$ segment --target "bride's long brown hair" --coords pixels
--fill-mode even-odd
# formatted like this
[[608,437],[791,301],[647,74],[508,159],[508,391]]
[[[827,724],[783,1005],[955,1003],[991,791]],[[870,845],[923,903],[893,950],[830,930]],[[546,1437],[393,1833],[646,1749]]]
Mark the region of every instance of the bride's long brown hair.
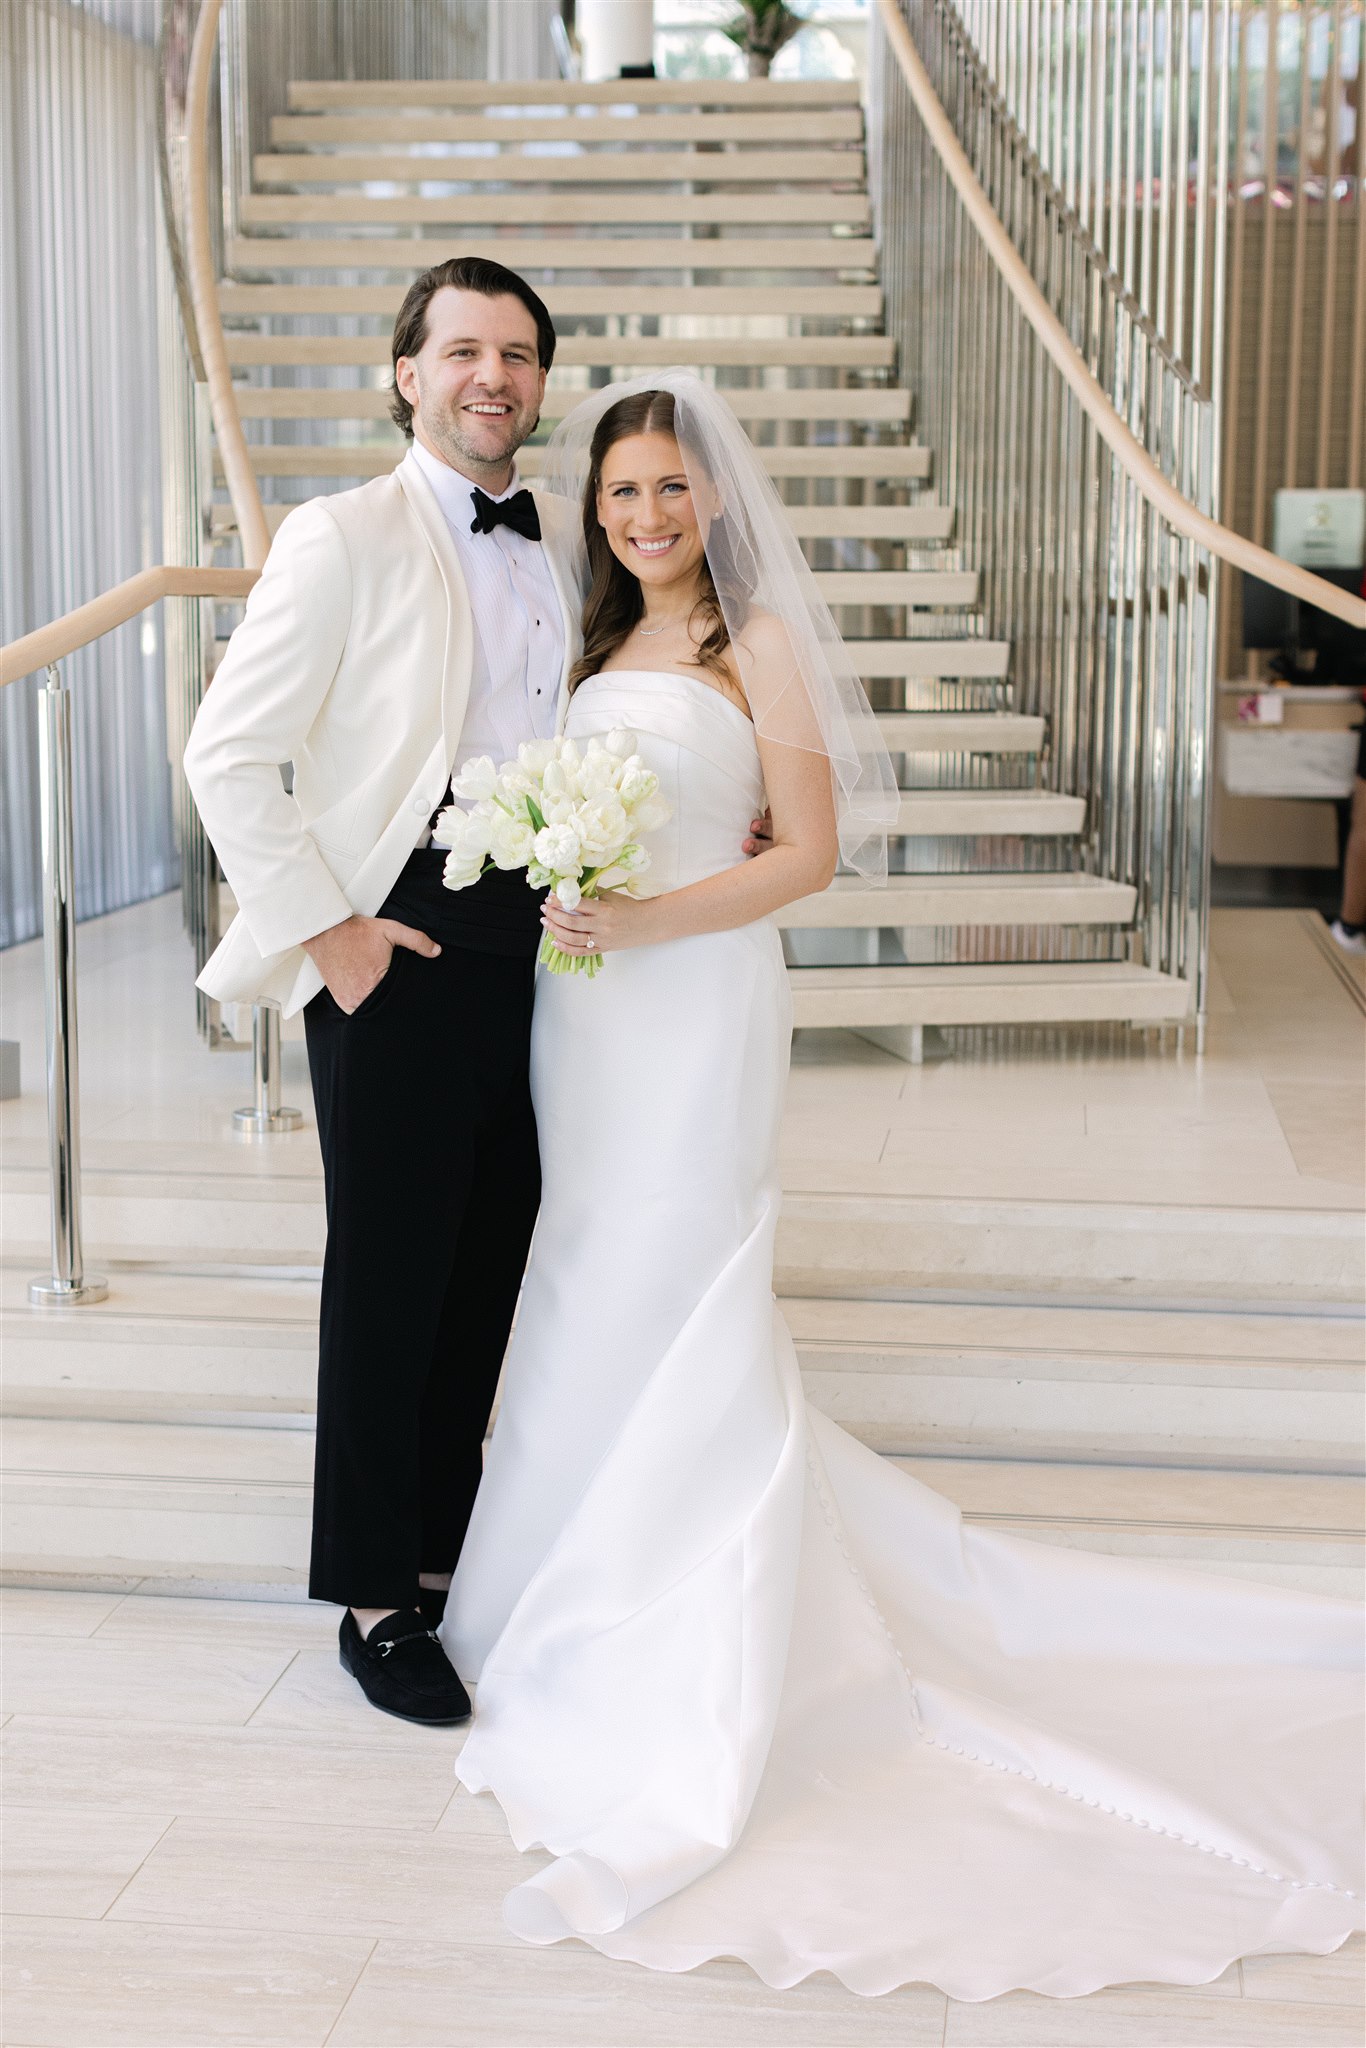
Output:
[[[590,577],[583,618],[583,650],[569,677],[570,691],[587,677],[600,672],[643,616],[644,604],[640,582],[614,554],[597,515],[597,497],[606,453],[618,441],[638,434],[661,433],[676,438],[674,393],[660,389],[629,395],[605,410],[593,434],[582,513]],[[712,575],[704,555],[699,594],[688,624],[702,629],[694,657],[696,665],[713,673],[723,685],[730,681],[729,636]]]

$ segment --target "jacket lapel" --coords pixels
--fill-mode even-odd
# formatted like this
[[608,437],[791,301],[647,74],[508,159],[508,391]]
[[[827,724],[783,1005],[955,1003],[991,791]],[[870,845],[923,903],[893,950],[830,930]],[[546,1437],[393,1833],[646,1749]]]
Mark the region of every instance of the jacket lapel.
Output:
[[446,588],[448,611],[441,694],[443,738],[447,763],[454,759],[466,713],[473,661],[473,628],[469,592],[444,515],[414,458],[409,453],[398,466],[395,475],[432,551]]

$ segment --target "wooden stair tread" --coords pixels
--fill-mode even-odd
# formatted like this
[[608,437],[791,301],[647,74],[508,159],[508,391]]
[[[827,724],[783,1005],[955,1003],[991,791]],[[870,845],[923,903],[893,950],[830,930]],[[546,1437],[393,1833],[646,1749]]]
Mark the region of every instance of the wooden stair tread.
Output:
[[[804,236],[640,236],[585,233],[573,236],[386,236],[318,238],[240,235],[229,240],[227,261],[231,270],[336,268],[413,270],[463,255],[492,256],[522,270],[793,269],[874,270],[877,244],[869,238],[819,230]],[[395,312],[403,292],[383,287],[383,302],[364,309]],[[298,310],[326,311],[338,308],[320,304]]]
[[[929,475],[931,456],[929,449],[913,445],[884,447],[804,446],[761,447],[756,451],[768,474],[776,478],[827,478],[884,482],[919,481]],[[364,477],[387,474],[402,457],[406,446],[394,429],[382,439],[362,446],[252,446],[250,453],[257,475],[296,476]],[[539,474],[543,449],[527,445],[518,454],[519,473],[528,481]],[[982,673],[1004,674],[1004,666]]]
[[[951,508],[929,505],[921,507],[844,507],[792,506],[786,508],[793,535],[804,540],[858,538],[870,541],[913,541],[922,545],[944,542],[949,538]],[[213,532],[219,535],[235,532],[235,519],[230,506],[214,507]],[[272,534],[294,507],[287,504],[267,504],[264,509]]]
[[[740,418],[790,421],[827,420],[892,424],[905,423],[910,411],[909,393],[893,389],[807,390],[725,387],[720,394]],[[235,394],[242,419],[287,419],[306,418],[343,420],[388,419],[390,402],[387,391],[358,385],[339,390],[307,386],[268,386],[238,385]],[[544,421],[560,420],[591,394],[580,389],[548,386],[540,415]]]
[[289,81],[286,102],[293,111],[405,106],[420,108],[547,105],[552,106],[585,105],[763,107],[858,107],[862,101],[857,81],[832,80],[668,79],[599,81],[510,81],[427,80]]
[[[658,182],[727,185],[738,183],[826,184],[862,182],[864,164],[862,148],[828,149],[654,149],[632,146],[624,135],[622,151],[598,149],[551,155],[530,153],[452,154],[422,159],[428,181],[459,184],[639,185]],[[311,196],[299,203],[340,209],[298,217],[347,219],[346,207],[363,203],[364,195]],[[443,138],[427,132],[427,124],[413,123],[415,132],[407,139],[415,144]],[[346,124],[357,141],[368,138],[355,130],[383,129],[386,124],[361,121]],[[273,127],[304,125],[287,117],[277,117]],[[317,126],[335,129],[342,125],[319,116]],[[344,139],[323,134],[318,140]]]
[[[490,143],[512,147],[527,143],[572,142],[585,145],[722,143],[752,145],[861,143],[864,135],[860,108],[663,113],[636,113],[626,118],[612,113],[448,113],[414,107],[394,114],[300,113],[272,117],[270,128],[271,152],[255,156],[252,175],[259,182],[278,182],[288,177],[299,156],[317,145],[378,144],[395,146],[383,155],[337,153],[338,177],[365,179],[387,176],[396,151],[413,143]],[[414,169],[413,177],[439,176],[440,157],[428,159],[437,169]],[[313,174],[327,176],[327,157],[306,159],[322,169]]]
[[[603,366],[672,367],[684,358],[690,368],[717,367],[780,369],[875,370],[890,366],[890,345],[884,337],[840,334],[743,339],[731,336],[699,337],[674,335],[626,336],[612,334],[559,336],[551,377],[568,367]],[[388,367],[393,355],[389,334],[339,336],[247,333],[229,330],[225,337],[228,362],[233,367],[314,367],[343,368]]]
[[563,317],[617,318],[625,314],[703,316],[786,316],[838,320],[875,317],[882,308],[881,288],[877,285],[840,283],[822,287],[804,284],[770,285],[595,284],[547,285],[539,293],[551,314]]
[[370,200],[362,214],[356,201],[244,194],[239,204],[239,221],[246,227],[368,222],[379,225],[539,225],[570,224],[598,228],[606,225],[723,224],[869,227],[872,204],[866,192],[805,190],[793,191],[744,190],[727,192],[617,191],[606,188],[593,192],[536,192],[472,193],[447,199],[395,198]]

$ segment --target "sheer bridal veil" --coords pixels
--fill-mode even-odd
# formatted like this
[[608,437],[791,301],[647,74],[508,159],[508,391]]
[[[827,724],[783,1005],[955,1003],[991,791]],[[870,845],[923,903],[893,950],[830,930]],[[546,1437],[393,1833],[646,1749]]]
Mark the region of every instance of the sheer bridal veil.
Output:
[[[590,483],[592,437],[606,410],[621,399],[655,390],[669,391],[674,398],[674,425],[692,497],[703,527],[706,555],[756,730],[762,738],[826,753],[829,757],[842,861],[868,879],[886,879],[888,835],[896,821],[899,799],[890,758],[857,672],[794,535],[782,502],[757,453],[723,396],[687,369],[666,369],[592,391],[555,429],[548,444],[539,487],[582,505]],[[785,628],[785,653],[757,662],[745,647],[745,625],[768,614]],[[579,580],[586,589],[586,550]]]

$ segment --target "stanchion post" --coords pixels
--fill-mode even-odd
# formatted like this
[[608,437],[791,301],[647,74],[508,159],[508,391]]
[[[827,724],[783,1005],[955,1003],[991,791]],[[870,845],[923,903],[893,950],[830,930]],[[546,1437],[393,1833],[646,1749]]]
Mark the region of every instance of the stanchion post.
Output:
[[281,1040],[279,1007],[272,1003],[260,1002],[253,1006],[253,1068],[255,1099],[254,1106],[233,1111],[233,1127],[244,1136],[261,1136],[297,1130],[303,1123],[302,1113],[296,1108],[281,1106]]
[[29,1283],[29,1301],[39,1306],[73,1306],[96,1302],[108,1296],[107,1282],[84,1273],[81,1224],[78,1044],[75,957],[75,910],[70,696],[54,663],[47,668],[47,685],[40,693],[40,802],[44,913],[44,952],[47,1076],[52,1232],[52,1272]]

